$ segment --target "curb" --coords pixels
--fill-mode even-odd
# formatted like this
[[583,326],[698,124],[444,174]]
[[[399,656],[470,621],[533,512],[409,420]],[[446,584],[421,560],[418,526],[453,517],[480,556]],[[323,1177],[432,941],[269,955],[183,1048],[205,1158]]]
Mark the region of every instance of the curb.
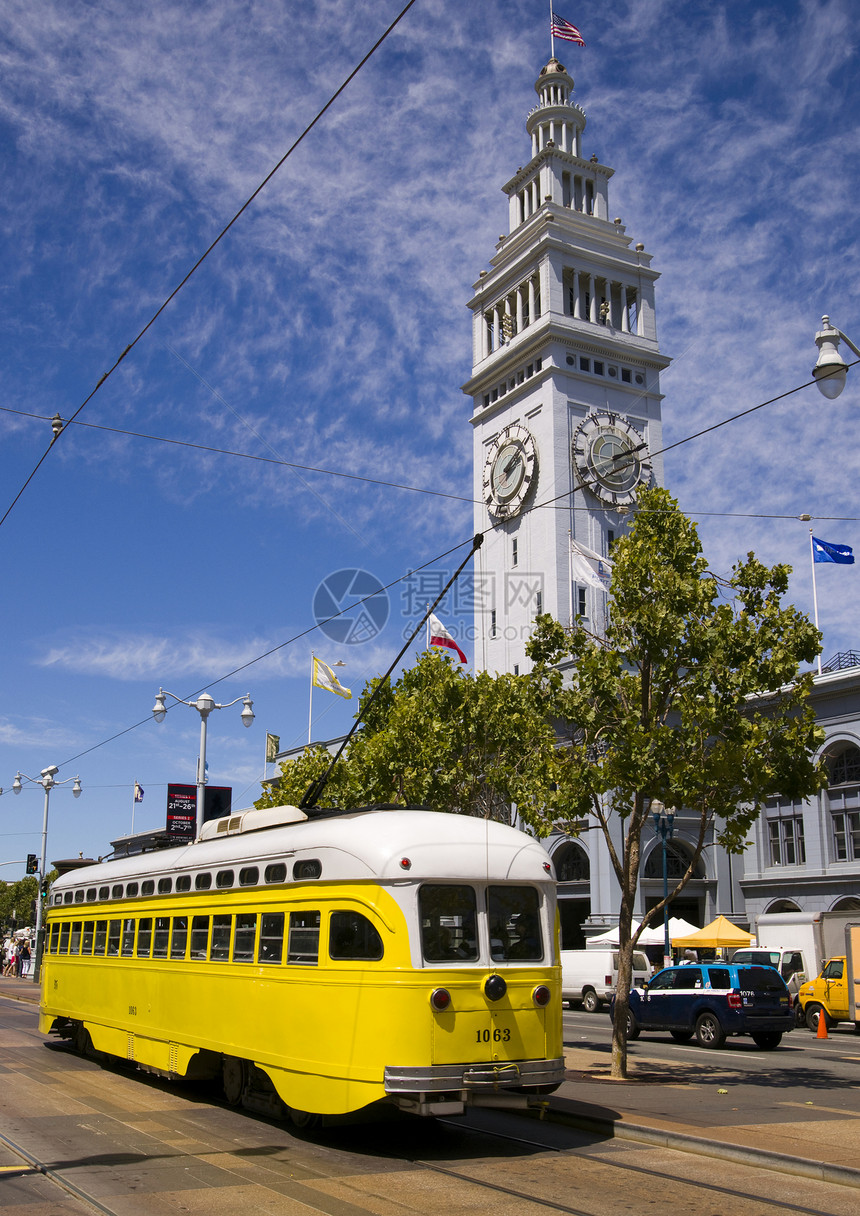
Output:
[[608,1139],[617,1138],[758,1167],[778,1172],[860,1189],[860,1169],[796,1157],[766,1149],[757,1149],[710,1140],[690,1134],[619,1120],[614,1120],[579,1114],[553,1105],[551,1099],[543,1116],[549,1120],[603,1136]]

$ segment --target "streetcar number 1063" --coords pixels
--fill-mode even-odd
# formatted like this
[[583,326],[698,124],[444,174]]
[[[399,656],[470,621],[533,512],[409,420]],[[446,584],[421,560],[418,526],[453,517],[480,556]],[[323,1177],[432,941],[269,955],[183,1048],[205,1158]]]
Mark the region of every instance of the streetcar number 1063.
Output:
[[511,1029],[504,1029],[496,1028],[491,1031],[490,1029],[476,1030],[476,1042],[509,1042],[511,1039]]

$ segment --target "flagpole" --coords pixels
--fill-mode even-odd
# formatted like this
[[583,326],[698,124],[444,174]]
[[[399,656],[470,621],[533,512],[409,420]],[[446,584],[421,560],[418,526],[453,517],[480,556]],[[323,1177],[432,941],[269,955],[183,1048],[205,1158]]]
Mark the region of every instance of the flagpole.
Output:
[[[814,553],[813,536],[813,531],[810,527],[809,531],[810,541],[810,553],[812,572],[813,600],[814,608],[814,621],[817,630],[819,625],[816,582]],[[821,650],[819,650],[817,661],[818,675],[822,674]]]
[[554,45],[553,22],[553,0],[550,0],[550,19],[551,41],[551,58],[554,58]]
[[312,732],[312,708],[313,688],[314,666],[314,655],[312,651],[311,671],[309,695],[308,735],[308,746],[311,746]]
[[429,651],[430,647],[430,628],[429,621],[430,605],[428,601],[426,604],[427,619],[426,624],[426,638],[425,649]]
[[132,805],[131,828],[130,834],[134,835],[134,825],[136,796],[137,782],[135,779],[132,788]]

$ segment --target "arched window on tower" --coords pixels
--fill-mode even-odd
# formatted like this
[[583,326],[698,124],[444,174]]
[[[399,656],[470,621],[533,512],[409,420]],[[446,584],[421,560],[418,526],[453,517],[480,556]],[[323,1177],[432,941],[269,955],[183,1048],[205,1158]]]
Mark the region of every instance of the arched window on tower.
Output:
[[827,793],[831,819],[832,856],[835,861],[860,861],[860,749],[853,745],[847,745],[830,755],[827,759],[829,786]]
[[[666,847],[668,880],[677,882],[684,876],[690,863],[690,854],[683,845],[674,841],[666,840]],[[651,852],[646,860],[643,875],[647,879],[662,879],[663,874],[662,861],[662,845],[658,845]],[[692,877],[694,879],[701,879],[705,877],[703,865],[700,858],[696,863]]]

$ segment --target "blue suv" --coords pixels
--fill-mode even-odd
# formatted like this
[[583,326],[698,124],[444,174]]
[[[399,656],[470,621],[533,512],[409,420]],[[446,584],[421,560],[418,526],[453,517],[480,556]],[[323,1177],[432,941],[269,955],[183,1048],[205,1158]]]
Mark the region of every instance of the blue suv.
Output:
[[794,1028],[790,994],[782,977],[771,967],[716,963],[712,964],[688,964],[661,970],[643,987],[631,989],[628,1024],[628,1039],[636,1039],[642,1030],[667,1030],[677,1042],[686,1042],[695,1037],[700,1047],[720,1048],[728,1035],[749,1034],[759,1048],[769,1050],[778,1046],[783,1035]]

